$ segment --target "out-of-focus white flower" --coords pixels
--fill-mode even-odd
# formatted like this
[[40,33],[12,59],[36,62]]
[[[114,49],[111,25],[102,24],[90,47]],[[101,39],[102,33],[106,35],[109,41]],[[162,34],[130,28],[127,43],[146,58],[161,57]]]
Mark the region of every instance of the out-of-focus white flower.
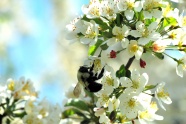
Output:
[[84,24],[82,20],[79,18],[75,18],[70,24],[66,25],[66,27],[68,31],[67,36],[66,34],[66,39],[69,40],[74,40],[74,41],[78,39],[80,36],[78,36],[78,32],[79,34],[82,30],[83,24]]
[[39,102],[33,101],[30,100],[26,101],[25,106],[25,110],[27,114],[28,115],[24,116],[24,122],[29,122],[27,121],[34,122],[34,120],[31,120],[31,116],[32,117],[42,124],[47,124],[56,123],[56,124],[60,122],[61,111],[62,111],[59,105],[58,104],[54,105],[50,104],[46,99],[43,99],[43,100]]
[[84,36],[80,38],[81,43],[85,44],[94,45],[96,43],[99,32],[98,27],[98,25],[92,20],[89,22],[84,21],[84,23],[83,30],[81,32]]
[[185,28],[186,26],[186,16],[184,16],[184,12],[183,12],[180,14],[181,15],[176,18],[178,23],[180,27]]
[[136,30],[133,30],[129,33],[136,38],[139,38],[138,43],[144,45],[148,43],[150,41],[155,41],[159,39],[161,35],[159,34],[161,33],[156,32],[156,27],[157,29],[158,23],[156,22],[152,22],[147,28],[144,23],[140,21],[139,20],[136,24]]
[[135,93],[139,94],[140,93],[144,90],[145,86],[148,82],[148,78],[149,79],[147,74],[145,73],[144,72],[141,76],[139,72],[137,72],[139,71],[135,69],[135,70],[132,71],[131,75],[131,79],[130,79],[126,77],[121,77],[120,80],[122,86],[125,87],[126,87],[125,92],[130,93],[134,92]]
[[159,7],[163,4],[162,1],[163,0],[145,0],[145,2],[143,4],[143,8],[144,12],[143,10],[144,18],[149,19],[151,19],[153,17],[157,18],[161,18],[162,15],[162,11],[157,8]]
[[90,4],[88,5],[83,5],[82,8],[82,12],[89,18],[96,18],[100,17],[101,13],[101,5],[99,0],[90,0]]
[[119,96],[120,103],[119,108],[122,114],[123,115],[127,115],[125,116],[129,119],[133,119],[137,117],[138,111],[142,110],[141,111],[144,109],[141,103],[140,104],[140,100],[138,96],[135,95],[137,94],[132,94],[124,93]]
[[109,99],[108,107],[108,111],[111,112],[114,110],[115,110],[119,107],[120,101],[121,100],[117,99],[114,95],[113,97]]
[[158,110],[156,102],[151,102],[151,103],[148,108],[144,111],[139,111],[138,113],[138,117],[140,124],[148,124],[149,121],[159,120],[163,120],[163,116],[161,116],[154,113]]
[[45,119],[47,120],[47,124],[58,124],[60,122],[61,118],[61,113],[62,111],[60,106],[58,105],[60,104],[58,104],[50,106],[49,111],[49,116]]
[[110,119],[108,117],[107,115],[106,117],[106,113],[104,113],[100,116],[99,120],[99,123],[111,124],[110,121]]
[[139,46],[137,41],[135,40],[131,40],[130,43],[127,48],[127,52],[130,57],[136,56],[135,57],[138,61],[141,57],[143,53],[143,47]]
[[46,122],[46,120],[42,119],[40,119],[37,117],[38,116],[33,113],[30,114],[26,115],[25,115],[22,120],[23,120],[24,124],[45,124]]
[[163,83],[159,83],[155,92],[155,98],[157,99],[159,104],[162,109],[166,110],[162,103],[163,102],[166,104],[171,104],[172,102],[169,96],[169,93],[164,90],[165,82],[161,82]]
[[125,25],[124,24],[122,28],[115,26],[114,27],[112,30],[112,35],[113,33],[114,37],[107,40],[107,42],[108,46],[109,46],[113,45],[117,43],[121,43],[122,47],[125,48],[128,46],[129,40],[126,38],[129,34],[129,28]]
[[118,5],[118,9],[121,11],[124,11],[124,13],[126,17],[128,20],[132,20],[134,15],[134,10],[138,12],[140,12],[142,8],[142,4],[141,1],[129,0],[119,0],[118,4],[116,5]]
[[184,56],[180,59],[179,58],[178,64],[176,68],[176,72],[178,76],[183,77],[183,71],[185,71],[186,69],[186,55]]
[[7,89],[11,91],[15,99],[35,99],[38,95],[38,94],[35,90],[34,85],[33,87],[33,83],[30,79],[26,80],[25,79],[24,77],[23,77],[18,80],[20,81],[15,81],[11,79],[8,79],[7,82]]
[[104,108],[95,108],[93,109],[95,113],[95,117],[96,115],[97,117],[102,115],[105,111]]

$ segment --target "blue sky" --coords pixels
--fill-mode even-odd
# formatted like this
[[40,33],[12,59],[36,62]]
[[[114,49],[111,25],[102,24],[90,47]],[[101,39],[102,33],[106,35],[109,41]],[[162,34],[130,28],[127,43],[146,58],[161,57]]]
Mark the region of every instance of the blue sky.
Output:
[[[9,45],[7,49],[9,55],[11,60],[12,61],[15,68],[15,73],[14,73],[8,76],[12,78],[18,80],[21,76],[25,76],[25,78],[30,78],[34,82],[38,82],[37,79],[39,79],[44,70],[48,68],[49,70],[51,69],[55,69],[54,65],[56,60],[55,51],[55,42],[57,31],[57,30],[54,25],[53,21],[54,21],[51,16],[53,8],[53,7],[50,0],[23,0],[23,5],[25,12],[24,12],[27,17],[29,17],[29,19],[33,20],[35,24],[32,31],[29,35],[18,34],[12,39],[14,43],[13,45]],[[62,94],[61,88],[59,84],[60,82],[57,80],[58,76],[57,78],[56,76],[56,80],[49,80],[48,82],[44,82],[45,85],[42,86],[39,92],[40,92],[40,98],[46,97],[46,98],[55,103],[56,102],[61,103],[61,102],[63,98]],[[81,7],[84,3],[88,3],[88,0],[81,0],[77,1],[71,0],[76,7],[80,9],[75,12],[80,13],[81,13]],[[67,79],[68,77],[64,72],[63,74],[59,74],[59,76],[61,76]],[[2,68],[5,70],[7,69],[3,66],[3,63],[1,63]],[[0,72],[3,77],[3,71],[1,68]],[[62,96],[60,99],[58,96]],[[37,84],[33,84],[36,85],[37,87]],[[71,21],[70,19],[69,22]]]

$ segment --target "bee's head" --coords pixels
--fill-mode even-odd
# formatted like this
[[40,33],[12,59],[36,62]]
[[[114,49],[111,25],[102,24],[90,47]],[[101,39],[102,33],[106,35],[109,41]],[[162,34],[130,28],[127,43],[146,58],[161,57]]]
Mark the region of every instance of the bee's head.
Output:
[[85,73],[86,72],[88,72],[89,67],[81,66],[80,65],[79,72]]

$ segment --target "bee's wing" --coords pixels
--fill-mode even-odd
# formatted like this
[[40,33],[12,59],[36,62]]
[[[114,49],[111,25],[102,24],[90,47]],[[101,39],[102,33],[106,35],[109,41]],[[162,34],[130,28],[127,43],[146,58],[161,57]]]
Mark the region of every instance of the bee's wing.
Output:
[[78,98],[81,93],[81,89],[82,89],[80,82],[78,82],[75,87],[73,91],[74,96]]

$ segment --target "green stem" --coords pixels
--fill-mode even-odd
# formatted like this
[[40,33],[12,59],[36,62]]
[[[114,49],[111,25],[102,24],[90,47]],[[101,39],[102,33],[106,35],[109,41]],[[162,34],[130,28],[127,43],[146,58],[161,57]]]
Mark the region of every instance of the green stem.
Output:
[[163,53],[163,54],[169,57],[175,61],[177,62],[179,61],[175,58],[169,55],[164,52]]

